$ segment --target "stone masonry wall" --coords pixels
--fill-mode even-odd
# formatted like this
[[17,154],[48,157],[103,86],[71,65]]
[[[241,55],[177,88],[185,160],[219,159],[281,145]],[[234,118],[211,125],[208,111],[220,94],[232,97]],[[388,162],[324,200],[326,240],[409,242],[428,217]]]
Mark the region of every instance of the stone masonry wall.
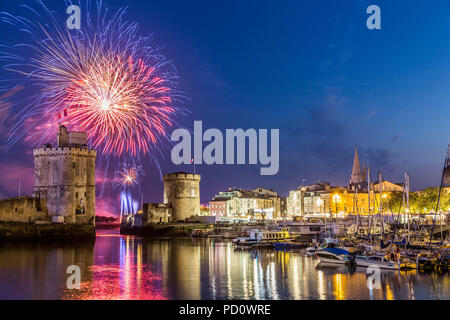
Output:
[[172,222],[183,220],[192,216],[198,216],[200,213],[200,189],[199,185],[201,177],[197,174],[183,173],[174,173],[172,174],[168,174],[163,176],[164,184],[164,204],[169,205],[172,209]]

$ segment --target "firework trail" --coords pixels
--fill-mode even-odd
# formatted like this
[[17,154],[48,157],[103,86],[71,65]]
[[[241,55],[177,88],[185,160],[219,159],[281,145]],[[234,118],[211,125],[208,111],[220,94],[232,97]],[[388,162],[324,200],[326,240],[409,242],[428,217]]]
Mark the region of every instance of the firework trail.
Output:
[[86,131],[92,148],[97,149],[99,157],[97,168],[106,175],[121,162],[141,163],[145,156],[157,164],[157,154],[161,152],[161,146],[168,142],[166,131],[174,124],[174,118],[184,110],[176,105],[182,104],[183,98],[176,90],[176,71],[172,63],[161,54],[159,48],[153,46],[152,36],[141,36],[138,31],[138,23],[124,21],[125,7],[110,15],[100,2],[95,6],[88,0],[81,6],[82,22],[80,30],[67,30],[65,23],[67,16],[64,11],[60,18],[41,1],[38,10],[25,6],[30,12],[33,18],[26,18],[5,13],[0,14],[1,21],[12,25],[28,37],[29,42],[12,46],[3,46],[0,59],[7,62],[3,69],[13,73],[1,82],[10,81],[0,89],[5,91],[20,85],[32,87],[35,92],[30,99],[17,99],[10,101],[7,116],[2,120],[10,126],[6,149],[10,148],[18,141],[24,138],[38,145],[54,140],[59,124],[65,125],[70,131]]
[[139,202],[133,199],[132,195],[131,193],[126,191],[122,191],[120,195],[121,201],[121,209],[120,216],[132,215],[136,215],[139,209]]

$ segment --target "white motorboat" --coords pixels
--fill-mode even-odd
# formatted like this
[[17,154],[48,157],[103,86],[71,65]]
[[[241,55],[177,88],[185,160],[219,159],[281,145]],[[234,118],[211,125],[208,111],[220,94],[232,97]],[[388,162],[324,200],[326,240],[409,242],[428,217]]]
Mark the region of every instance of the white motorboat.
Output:
[[383,256],[379,255],[372,255],[374,256],[363,257],[359,257],[355,259],[357,266],[362,267],[377,267],[381,269],[384,269],[395,270],[399,269],[399,265],[395,262],[390,260]]
[[344,264],[351,263],[351,259],[349,258],[350,254],[350,252],[346,250],[339,248],[326,248],[317,252],[316,251],[315,256],[319,259],[320,263],[331,264],[339,264],[343,265]]

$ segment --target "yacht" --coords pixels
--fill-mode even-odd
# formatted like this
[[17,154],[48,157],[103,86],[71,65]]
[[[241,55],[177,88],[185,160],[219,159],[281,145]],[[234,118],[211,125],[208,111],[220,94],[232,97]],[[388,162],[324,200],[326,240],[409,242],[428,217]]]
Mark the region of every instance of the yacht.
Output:
[[323,223],[300,222],[291,222],[286,224],[286,227],[290,229],[289,230],[292,235],[296,237],[307,238],[317,237],[319,235],[324,232],[325,228],[325,224]]
[[419,253],[416,259],[417,268],[421,270],[434,270],[436,267],[437,263],[437,259],[431,254],[427,252],[421,252],[423,253]]
[[357,266],[362,267],[377,267],[381,269],[397,270],[399,267],[397,263],[386,258],[386,257],[379,255],[372,255],[374,256],[362,257],[355,258]]
[[349,251],[339,248],[326,248],[317,252],[316,251],[315,256],[319,259],[320,263],[331,264],[339,264],[341,265],[351,263],[352,261],[351,255]]

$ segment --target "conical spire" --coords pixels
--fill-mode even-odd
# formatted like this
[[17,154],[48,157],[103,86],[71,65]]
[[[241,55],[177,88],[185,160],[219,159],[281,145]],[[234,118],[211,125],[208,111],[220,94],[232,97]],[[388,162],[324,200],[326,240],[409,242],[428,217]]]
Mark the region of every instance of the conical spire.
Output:
[[364,180],[363,176],[361,172],[361,168],[359,158],[357,147],[356,145],[355,148],[355,153],[354,157],[353,168],[350,181],[350,184],[356,184],[364,182]]

